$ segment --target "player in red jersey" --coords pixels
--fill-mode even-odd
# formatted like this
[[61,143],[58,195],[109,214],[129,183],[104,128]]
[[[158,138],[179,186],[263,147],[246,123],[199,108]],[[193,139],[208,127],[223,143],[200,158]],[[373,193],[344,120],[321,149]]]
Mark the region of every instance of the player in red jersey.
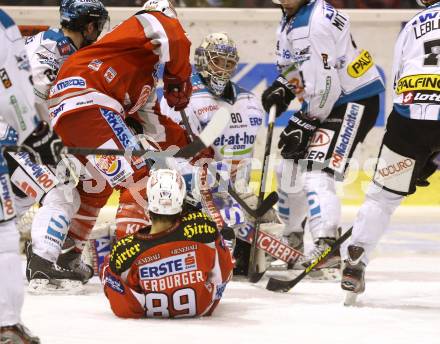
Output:
[[148,318],[153,317],[172,318],[210,315],[218,304],[225,288],[232,275],[233,264],[230,253],[213,221],[203,212],[190,212],[182,215],[182,205],[186,193],[184,179],[179,173],[173,170],[162,169],[152,172],[147,184],[148,209],[152,225],[141,230],[135,234],[119,240],[114,246],[107,262],[100,273],[106,296],[115,315],[124,318]]
[[[190,43],[176,16],[173,6],[166,0],[147,2],[144,10],[126,20],[94,44],[75,53],[63,65],[49,93],[49,108],[52,126],[65,145],[73,147],[114,148],[123,149],[140,147],[127,123],[133,124],[163,149],[171,145],[184,146],[187,142],[184,130],[160,113],[155,92],[159,64],[164,64],[164,95],[170,106],[177,110],[185,109],[191,93],[189,53]],[[120,200],[120,208],[141,204],[142,192],[135,186],[149,173],[142,160],[131,161],[122,156],[89,155],[77,157],[93,177],[93,181],[81,181],[78,187],[81,203],[78,213],[72,220],[68,236],[75,240],[75,250],[81,251],[95,222],[100,209],[104,206],[113,189],[122,189]]]

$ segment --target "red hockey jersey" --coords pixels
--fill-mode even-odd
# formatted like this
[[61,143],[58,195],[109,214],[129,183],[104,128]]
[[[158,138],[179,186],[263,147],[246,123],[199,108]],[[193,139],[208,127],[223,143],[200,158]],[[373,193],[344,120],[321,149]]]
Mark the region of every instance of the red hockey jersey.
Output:
[[203,212],[188,213],[176,226],[164,232],[154,235],[149,234],[149,228],[144,229],[134,235],[126,237],[115,244],[111,252],[108,265],[104,267],[102,277],[105,291],[115,314],[121,317],[139,318],[144,317],[184,317],[206,315],[210,315],[220,299],[227,283],[232,275],[233,264],[229,250],[224,246],[222,238],[218,231],[214,222]]
[[[190,77],[191,67],[189,61],[190,43],[185,32],[177,19],[168,17],[159,12],[140,12],[122,23],[95,43],[76,52],[63,64],[51,89],[49,97],[50,114],[54,127],[56,123],[56,118],[82,107],[86,107],[94,104],[109,106],[119,111],[117,103],[121,104],[126,115],[133,114],[143,106],[154,91],[158,78],[158,68],[160,64],[165,64],[165,68],[168,73],[184,80]],[[88,94],[94,92],[102,95],[91,97],[92,101],[76,104],[69,109],[69,103],[62,108],[56,106],[64,100],[70,97]],[[101,102],[109,104],[98,104]]]

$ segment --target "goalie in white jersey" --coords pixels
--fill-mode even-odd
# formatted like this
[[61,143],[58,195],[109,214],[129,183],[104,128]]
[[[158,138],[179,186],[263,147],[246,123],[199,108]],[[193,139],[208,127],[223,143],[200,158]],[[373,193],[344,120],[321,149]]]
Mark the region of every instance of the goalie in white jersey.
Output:
[[[307,215],[311,232],[315,246],[308,258],[302,261],[302,265],[306,266],[326,249],[334,243],[339,225],[341,209],[340,202],[336,194],[335,180],[343,180],[350,159],[358,143],[363,142],[367,134],[374,125],[379,113],[379,93],[384,91],[383,83],[371,55],[365,50],[358,48],[350,32],[350,22],[348,17],[323,0],[273,0],[281,7],[283,14],[277,33],[276,56],[280,75],[263,94],[263,106],[267,112],[275,104],[278,115],[286,111],[291,101],[297,98],[302,106],[301,110],[295,113],[281,135],[278,145],[284,160],[278,171],[280,203],[279,208],[280,216],[286,224],[284,233],[290,245],[302,250],[303,220]],[[339,262],[339,257],[335,256],[322,266],[330,266]],[[302,165],[301,172],[297,167]]]
[[394,85],[394,107],[388,119],[373,180],[368,189],[365,201],[360,209],[353,226],[353,233],[342,253],[347,262],[343,271],[342,288],[357,295],[365,290],[364,271],[370,255],[388,225],[392,214],[405,196],[415,193],[417,186],[428,186],[427,178],[438,168],[433,162],[433,158],[440,150],[440,28],[438,24],[440,16],[440,1],[421,0],[427,8],[408,21],[398,37],[395,47],[393,67]]
[[[198,135],[209,122],[218,109],[222,107],[228,110],[230,114],[229,124],[221,136],[217,137],[212,146],[219,171],[228,171],[229,177],[239,190],[248,184],[250,179],[250,163],[253,156],[257,133],[261,126],[264,116],[264,111],[258,98],[252,93],[242,88],[232,81],[231,78],[236,69],[239,59],[235,43],[227,33],[211,33],[206,36],[195,52],[195,66],[197,73],[192,76],[193,92],[188,106],[185,111],[193,132]],[[239,205],[233,201],[227,192],[219,192],[214,195],[225,223],[237,229],[247,225],[243,213]],[[162,98],[161,105],[161,111],[178,123],[182,122],[181,113],[172,110]],[[243,265],[235,270],[246,275],[248,258],[246,253],[238,263]],[[247,201],[256,203],[256,200],[250,201],[251,195],[245,196]],[[238,248],[237,252],[245,253],[247,248],[242,251]],[[185,178],[191,176],[187,174]]]
[[[40,121],[35,108],[35,101],[30,80],[30,69],[29,62],[21,35],[13,20],[0,8],[0,43],[2,47],[0,51],[0,146],[22,144],[29,134],[33,131]],[[32,336],[24,326],[20,324],[20,314],[23,301],[23,281],[21,269],[21,260],[19,254],[19,237],[14,220],[16,214],[13,195],[8,168],[2,152],[0,151],[0,283],[0,343],[39,343],[39,339]]]

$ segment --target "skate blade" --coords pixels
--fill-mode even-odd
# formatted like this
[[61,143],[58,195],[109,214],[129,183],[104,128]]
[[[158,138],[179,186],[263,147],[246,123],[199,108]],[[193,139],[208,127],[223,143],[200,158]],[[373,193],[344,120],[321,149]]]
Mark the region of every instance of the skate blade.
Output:
[[85,293],[85,289],[81,281],[66,280],[62,280],[50,281],[46,279],[34,279],[29,282],[28,291],[31,295],[47,295],[51,294],[70,295],[80,295]]
[[344,302],[344,306],[348,307],[355,306],[356,304],[357,296],[360,294],[348,291],[346,294]]

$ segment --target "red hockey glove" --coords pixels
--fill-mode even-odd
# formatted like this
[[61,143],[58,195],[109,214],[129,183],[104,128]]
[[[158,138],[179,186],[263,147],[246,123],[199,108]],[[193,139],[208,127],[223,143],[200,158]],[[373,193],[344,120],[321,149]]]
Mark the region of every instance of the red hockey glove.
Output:
[[178,77],[165,73],[163,78],[164,84],[164,96],[169,106],[177,111],[180,111],[186,108],[189,102],[192,92],[192,86],[191,82],[189,78],[183,81]]

